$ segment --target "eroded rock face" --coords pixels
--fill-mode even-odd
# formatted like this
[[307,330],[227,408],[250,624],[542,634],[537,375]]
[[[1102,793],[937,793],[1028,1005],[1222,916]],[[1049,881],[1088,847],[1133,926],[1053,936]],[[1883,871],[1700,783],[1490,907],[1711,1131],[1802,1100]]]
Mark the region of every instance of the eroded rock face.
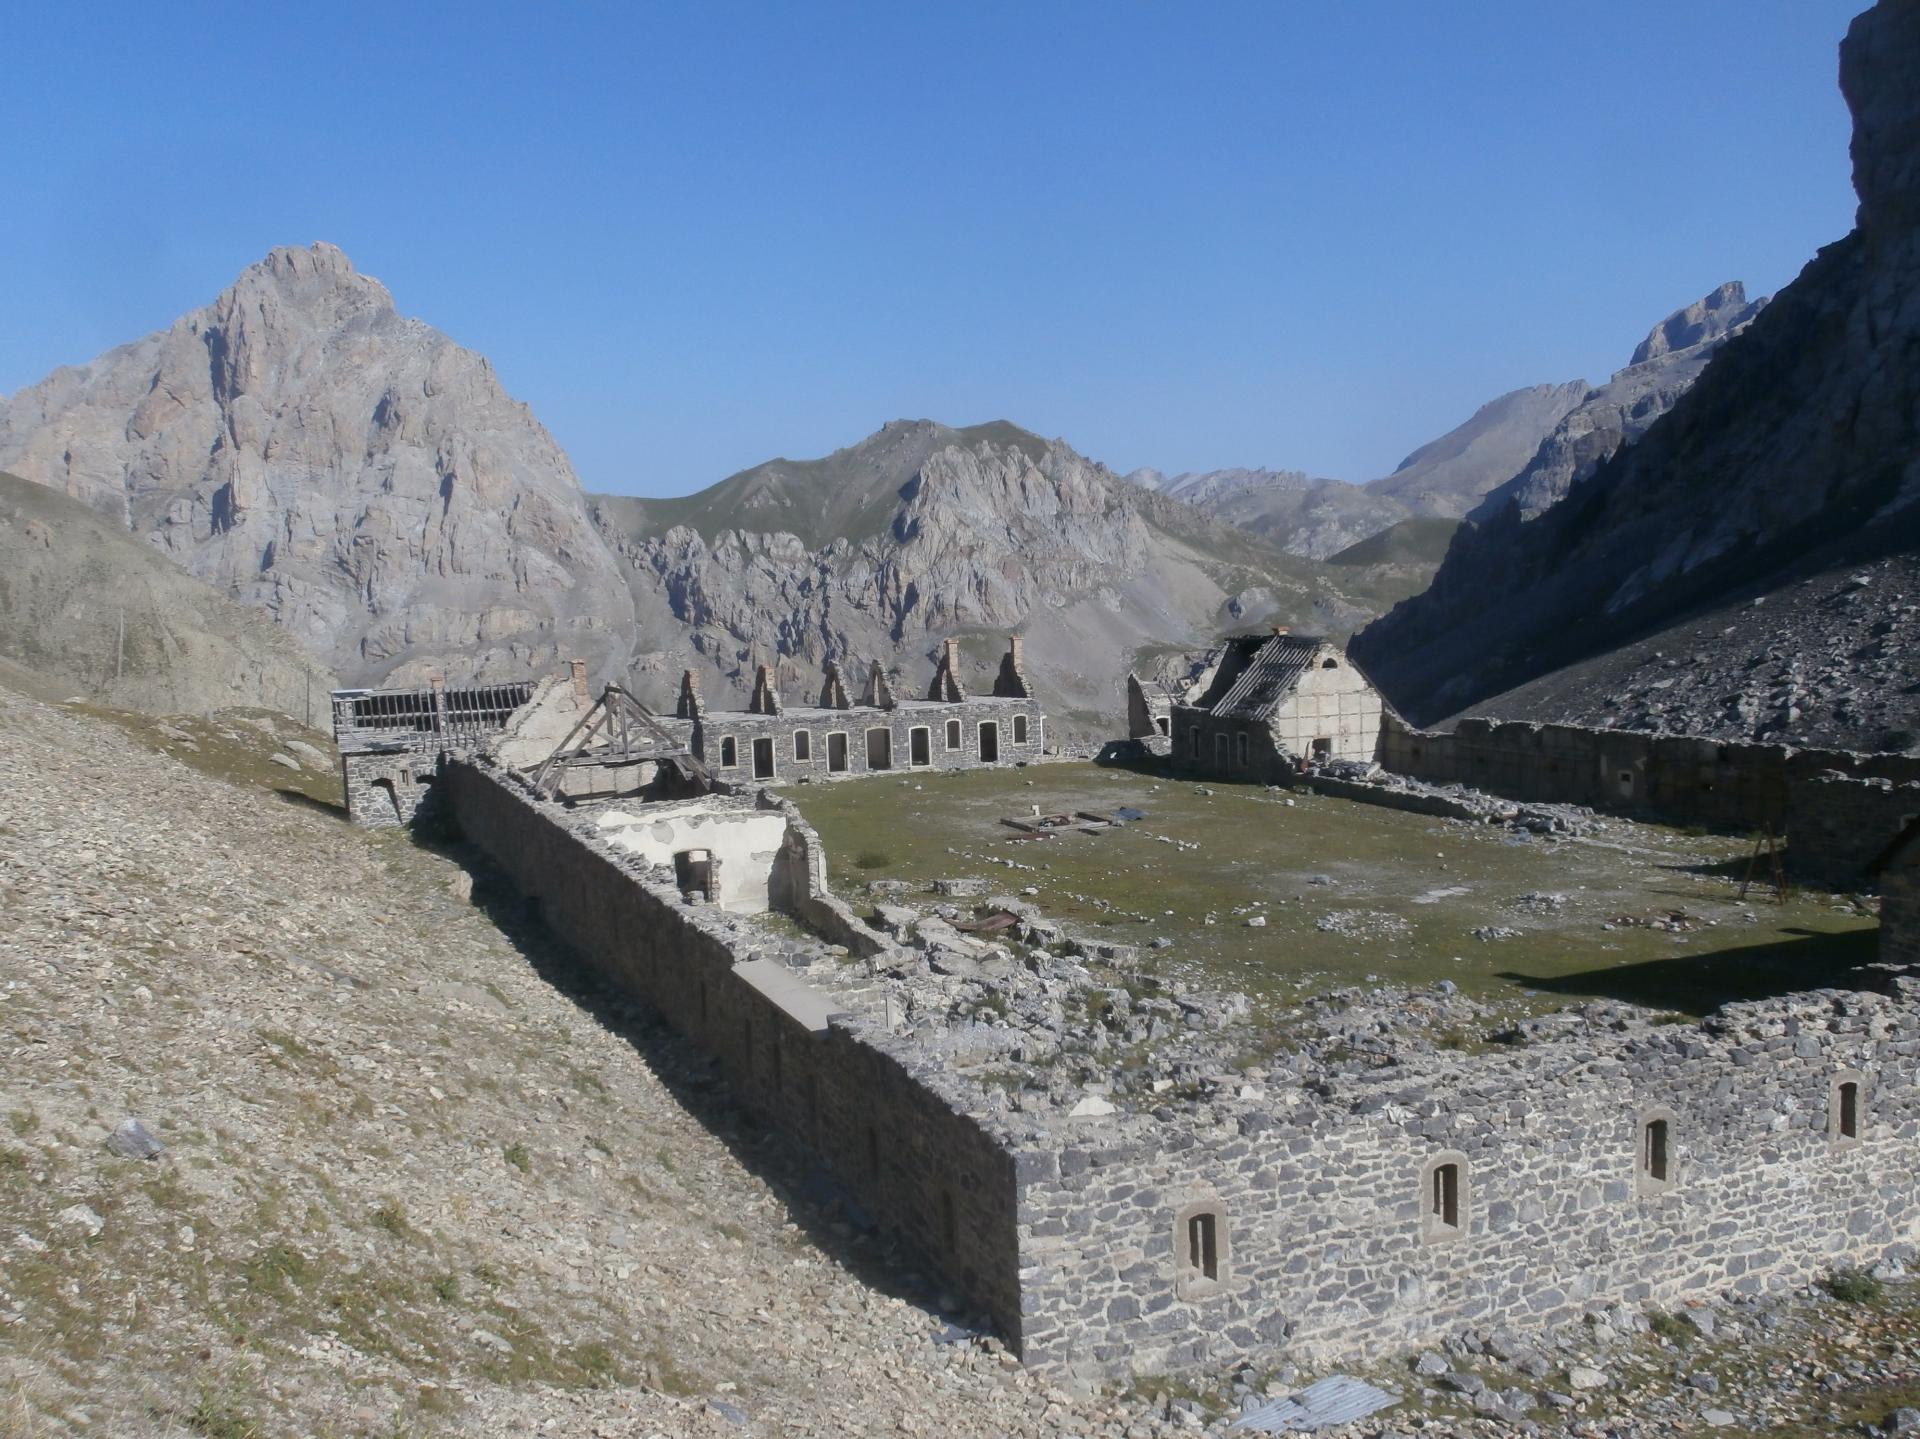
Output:
[[1768,301],[1747,301],[1743,283],[1731,281],[1663,320],[1635,350],[1631,363],[1603,385],[1590,390],[1576,407],[1563,416],[1525,467],[1512,479],[1490,491],[1468,517],[1478,522],[1490,520],[1510,503],[1518,506],[1521,519],[1532,519],[1557,502],[1621,448],[1644,434],[1696,381],[1720,346],[1751,323]]
[[613,557],[588,519],[577,480],[557,444],[526,407],[505,394],[488,362],[419,321],[399,316],[384,285],[357,272],[334,245],[276,249],[213,302],[148,337],[56,374],[0,403],[0,468],[63,491],[113,518],[228,595],[264,608],[340,675],[359,682],[444,670],[455,676],[546,662],[566,652],[605,661],[623,648],[630,605]]
[[1428,593],[1404,604],[1356,638],[1354,651],[1395,703],[1418,720],[1434,718],[1738,596],[1765,594],[1803,575],[1906,548],[1914,502],[1920,499],[1920,40],[1920,5],[1883,3],[1856,19],[1841,49],[1841,85],[1855,116],[1854,167],[1861,204],[1856,231],[1823,251],[1745,330],[1722,347],[1694,386],[1657,423],[1544,513],[1527,520],[1514,508],[1459,536]]
[[[637,613],[637,669],[658,691],[682,660],[711,667],[721,686],[738,686],[755,653],[778,667],[780,683],[794,693],[817,681],[821,663],[876,657],[898,663],[907,688],[925,688],[925,657],[951,632],[983,636],[967,680],[981,683],[1008,630],[1024,633],[1030,663],[1054,705],[1110,713],[1135,650],[1145,643],[1203,644],[1231,616],[1225,582],[1277,557],[1183,504],[1138,489],[1066,445],[998,424],[958,430],[925,421],[901,421],[825,461],[764,466],[674,506],[698,521],[659,528],[666,511],[658,503],[600,498],[595,516],[627,565]],[[817,547],[793,533],[762,533],[730,521],[817,510],[830,502],[866,519]],[[1300,620],[1349,602],[1333,591],[1276,582],[1263,588],[1262,619],[1281,610]]]

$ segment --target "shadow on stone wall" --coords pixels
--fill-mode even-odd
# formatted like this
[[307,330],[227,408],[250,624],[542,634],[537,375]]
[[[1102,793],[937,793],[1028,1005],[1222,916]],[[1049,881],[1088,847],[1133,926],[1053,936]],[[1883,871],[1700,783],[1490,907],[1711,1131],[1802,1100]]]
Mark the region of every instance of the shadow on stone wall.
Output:
[[1530,989],[1585,998],[1598,996],[1699,1017],[1728,1002],[1772,999],[1814,988],[1878,990],[1881,986],[1872,967],[1877,957],[1878,928],[1871,926],[1839,934],[1794,931],[1800,938],[1727,950],[1708,956],[1683,956],[1549,977],[1504,971],[1499,977]]
[[[686,1112],[770,1189],[789,1217],[819,1251],[878,1293],[896,1297],[927,1311],[932,1329],[936,1315],[977,1332],[991,1332],[983,1316],[940,1314],[954,1303],[937,1278],[914,1266],[903,1247],[881,1233],[870,1215],[798,1146],[777,1133],[732,1099],[719,1061],[677,1035],[648,1010],[611,989],[580,956],[543,926],[536,902],[527,901],[481,849],[454,838],[416,837],[416,842],[460,866],[472,878],[472,900],[538,976],[600,1026],[626,1043]],[[716,1224],[729,1216],[715,1213]]]

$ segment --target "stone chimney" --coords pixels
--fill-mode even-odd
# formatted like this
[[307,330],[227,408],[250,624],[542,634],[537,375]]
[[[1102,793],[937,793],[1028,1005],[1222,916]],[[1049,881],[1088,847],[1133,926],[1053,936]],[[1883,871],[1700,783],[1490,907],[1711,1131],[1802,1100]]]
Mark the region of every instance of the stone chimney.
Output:
[[993,696],[1003,698],[1032,698],[1031,690],[1024,672],[1023,641],[1019,635],[1009,636],[1009,648],[1003,659],[992,690]]
[[868,707],[892,710],[897,702],[892,692],[890,683],[880,662],[872,661],[864,701]]
[[765,715],[779,715],[782,711],[781,700],[767,664],[761,664],[757,666],[753,692],[749,708],[750,713]]
[[852,707],[837,662],[829,660],[825,663],[823,683],[819,704],[821,708],[844,710]]
[[932,701],[959,703],[967,698],[959,677],[960,653],[958,639],[948,638],[943,641],[941,655],[926,699]]
[[588,687],[587,664],[584,660],[574,659],[567,662],[575,706],[584,710],[590,703]]
[[704,715],[704,706],[697,675],[690,669],[686,669],[683,673],[675,714],[677,718],[688,720],[698,720]]

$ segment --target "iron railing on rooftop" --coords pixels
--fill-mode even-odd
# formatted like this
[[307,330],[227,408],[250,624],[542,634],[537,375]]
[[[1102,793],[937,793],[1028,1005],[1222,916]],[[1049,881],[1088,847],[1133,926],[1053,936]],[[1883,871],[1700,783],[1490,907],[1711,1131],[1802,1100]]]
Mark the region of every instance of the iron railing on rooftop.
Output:
[[469,748],[502,731],[511,713],[529,700],[537,681],[525,680],[511,683],[407,688],[341,690],[332,693],[334,739],[340,749],[399,748],[427,751]]

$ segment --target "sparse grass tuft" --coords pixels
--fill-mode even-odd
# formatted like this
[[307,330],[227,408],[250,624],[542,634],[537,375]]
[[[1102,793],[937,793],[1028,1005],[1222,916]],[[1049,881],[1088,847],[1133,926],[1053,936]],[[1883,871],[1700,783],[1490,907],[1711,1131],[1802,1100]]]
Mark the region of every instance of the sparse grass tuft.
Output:
[[1836,1300],[1853,1304],[1874,1304],[1885,1298],[1885,1285],[1867,1272],[1857,1268],[1843,1268],[1835,1271],[1821,1281],[1821,1286]]
[[1656,1335],[1676,1344],[1688,1343],[1695,1335],[1696,1331],[1681,1318],[1660,1309],[1649,1309],[1647,1313],[1649,1328]]
[[504,1148],[503,1155],[507,1162],[524,1174],[530,1174],[532,1170],[532,1162],[528,1151],[523,1143],[516,1142]]
[[891,857],[886,853],[875,850],[864,850],[855,856],[852,862],[855,867],[864,870],[875,870],[889,867],[892,863]]
[[203,1389],[192,1408],[183,1417],[188,1429],[209,1439],[263,1439],[265,1432],[257,1420],[234,1405],[228,1396]]
[[434,1277],[431,1282],[432,1293],[439,1302],[451,1304],[457,1302],[460,1296],[460,1288],[458,1276],[449,1272]]
[[257,1291],[283,1301],[292,1297],[292,1291],[305,1285],[311,1276],[311,1267],[303,1254],[291,1246],[274,1244],[258,1252],[248,1261],[245,1271],[248,1285]]
[[374,1225],[397,1238],[410,1238],[413,1232],[409,1224],[402,1204],[395,1198],[389,1197],[382,1200],[371,1215]]

